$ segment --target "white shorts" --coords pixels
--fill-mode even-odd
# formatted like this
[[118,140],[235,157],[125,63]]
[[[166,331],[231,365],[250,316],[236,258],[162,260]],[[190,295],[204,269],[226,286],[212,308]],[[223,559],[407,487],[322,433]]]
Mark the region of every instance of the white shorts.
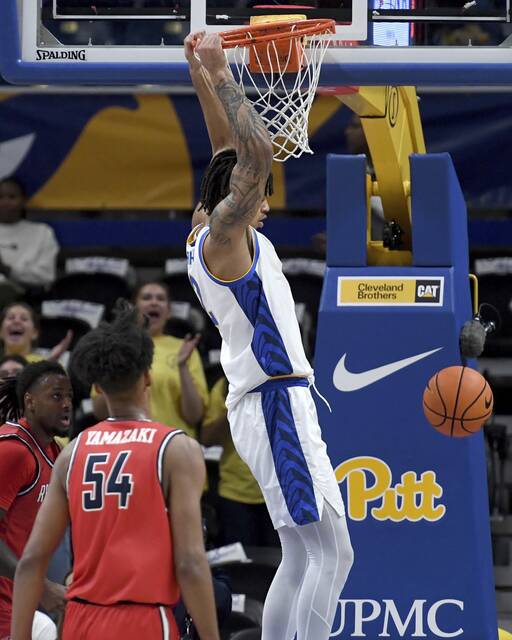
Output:
[[40,611],[36,611],[34,616],[32,630],[32,640],[57,640],[57,628],[53,621],[46,615]]
[[315,405],[306,379],[290,379],[270,380],[242,398],[228,410],[228,418],[234,445],[241,458],[246,462],[262,490],[274,527],[306,525],[321,519],[325,499],[341,517],[345,512],[343,501],[326,448],[322,438]]

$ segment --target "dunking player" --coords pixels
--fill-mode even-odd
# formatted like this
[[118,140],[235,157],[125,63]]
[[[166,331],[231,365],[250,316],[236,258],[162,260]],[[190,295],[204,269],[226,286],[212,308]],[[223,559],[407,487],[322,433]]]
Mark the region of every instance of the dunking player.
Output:
[[[72,409],[72,391],[70,381],[63,368],[56,362],[43,361],[27,365],[16,377],[0,380],[0,424],[4,423],[0,428],[0,640],[10,635],[13,580],[17,564],[34,525],[34,521],[46,495],[51,473],[60,449],[53,436],[66,435],[69,428]],[[39,599],[41,604],[47,611],[58,612],[64,608],[65,587],[44,579],[44,588]],[[57,631],[51,619],[39,612],[32,611],[32,618],[27,620],[28,628],[33,631],[33,637],[55,639]]]
[[339,595],[348,575],[353,559],[342,499],[321,434],[314,403],[309,388],[313,372],[304,352],[290,289],[273,246],[256,228],[262,227],[269,209],[265,197],[272,160],[272,145],[265,125],[234,80],[225,58],[218,35],[193,34],[184,42],[193,68],[198,62],[190,59],[191,47],[202,64],[202,79],[197,77],[197,69],[190,70],[211,130],[215,104],[221,105],[231,131],[235,152],[232,163],[226,163],[225,153],[213,157],[202,185],[201,205],[194,214],[192,231],[187,242],[189,278],[203,306],[219,329],[222,339],[221,362],[229,382],[228,417],[235,446],[260,484],[272,519],[281,539],[283,559],[266,599],[263,618],[263,640],[309,640],[325,640],[329,637]]
[[153,347],[149,333],[139,325],[134,310],[123,310],[111,325],[105,324],[85,335],[75,347],[72,366],[79,378],[89,384],[96,383],[105,396],[110,418],[86,430],[63,451],[55,466],[48,493],[16,572],[14,590],[12,640],[30,640],[30,622],[41,592],[42,581],[49,558],[71,520],[74,556],[73,580],[69,590],[63,630],[63,640],[138,640],[142,638],[178,640],[178,633],[171,609],[181,594],[202,640],[219,640],[210,571],[204,549],[200,507],[200,499],[205,479],[205,468],[200,446],[180,430],[173,430],[148,418],[146,411]]

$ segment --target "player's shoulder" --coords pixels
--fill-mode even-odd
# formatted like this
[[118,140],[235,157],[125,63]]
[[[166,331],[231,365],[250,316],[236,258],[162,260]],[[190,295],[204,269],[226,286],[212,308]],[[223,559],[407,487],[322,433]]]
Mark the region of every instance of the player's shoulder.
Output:
[[40,467],[40,463],[34,450],[29,442],[24,438],[18,435],[13,431],[9,432],[5,429],[0,429],[0,486],[5,482],[11,482],[14,478],[18,478],[22,484],[31,482],[32,477]]
[[0,428],[0,460],[8,460],[10,466],[23,463],[28,459],[33,460],[34,455],[29,442],[24,438],[11,429]]
[[8,421],[0,426],[0,442],[5,441],[17,442],[23,449],[23,445],[30,448],[33,442],[31,437],[26,430],[26,426],[13,421]]
[[174,439],[175,437],[184,435],[187,439],[189,437],[184,430],[178,427],[170,426],[166,424],[160,422],[154,421],[148,421],[146,426],[150,427],[155,428],[165,436],[169,436],[169,441]]
[[202,460],[203,456],[201,445],[193,438],[180,429],[169,430],[169,437],[167,441],[166,452],[166,457],[175,464],[178,463],[182,466],[186,466],[190,462],[192,462],[200,457]]

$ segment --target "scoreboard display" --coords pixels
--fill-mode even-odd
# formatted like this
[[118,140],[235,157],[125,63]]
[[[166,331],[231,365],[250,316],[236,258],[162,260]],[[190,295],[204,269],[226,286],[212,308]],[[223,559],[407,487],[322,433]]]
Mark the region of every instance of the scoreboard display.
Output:
[[[252,15],[301,13],[310,18],[331,18],[340,23],[350,22],[352,13],[352,0],[280,0],[278,4],[269,0],[199,0],[194,1],[205,13],[204,17],[206,25],[224,25],[247,24]],[[53,18],[58,19],[80,18],[91,19],[172,19],[190,21],[190,0],[43,0],[43,6],[52,3]]]
[[174,0],[53,0],[53,13],[55,18],[69,18],[73,17],[102,18],[168,18],[180,15],[188,19],[190,12],[190,2],[178,2]]
[[334,20],[338,23],[350,23],[352,19],[352,0],[289,0],[274,2],[267,0],[206,0],[206,25],[236,24],[248,23],[251,16],[271,14],[304,14],[308,19],[323,18],[329,18]]

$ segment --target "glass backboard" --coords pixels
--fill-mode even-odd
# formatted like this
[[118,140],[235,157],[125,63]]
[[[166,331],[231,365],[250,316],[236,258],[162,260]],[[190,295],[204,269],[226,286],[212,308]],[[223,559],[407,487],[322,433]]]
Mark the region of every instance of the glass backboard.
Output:
[[266,0],[0,0],[0,73],[12,83],[99,84],[132,84],[147,83],[190,84],[181,42],[190,30],[220,31],[247,24],[252,15],[301,13],[309,18],[330,17],[336,21],[336,34],[327,51],[320,81],[320,85],[409,84],[436,85],[504,85],[512,83],[512,30],[510,20],[510,0],[311,0],[279,1],[279,5]]

